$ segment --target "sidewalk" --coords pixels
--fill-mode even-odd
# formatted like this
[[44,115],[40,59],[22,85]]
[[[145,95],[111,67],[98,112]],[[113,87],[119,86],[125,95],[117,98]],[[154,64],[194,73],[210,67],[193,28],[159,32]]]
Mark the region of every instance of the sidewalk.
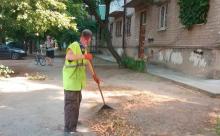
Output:
[[163,78],[168,79],[186,87],[199,91],[203,93],[205,93],[211,96],[212,97],[220,97],[220,80],[202,79],[190,76],[183,73],[173,71],[173,70],[168,69],[161,67],[160,67],[153,65],[148,65],[147,68],[147,72],[151,73],[152,74]]
[[[22,60],[1,60],[1,63],[10,66],[16,67],[16,70],[19,74],[15,77],[3,79],[0,80],[0,123],[0,136],[10,136],[14,135],[29,136],[64,136],[63,128],[64,126],[64,120],[63,122],[64,115],[63,111],[64,107],[64,97],[62,81],[62,76],[61,72],[63,65],[63,58],[55,58],[55,62],[53,66],[45,66],[43,67],[35,65],[32,59],[27,58]],[[96,136],[96,134],[90,130],[87,121],[88,117],[95,113],[92,108],[97,104],[96,100],[97,95],[94,95],[94,92],[83,90],[83,98],[81,103],[80,114],[79,118],[80,122],[77,129],[79,132],[77,136]],[[47,77],[47,79],[43,81],[32,80],[28,80],[24,77],[24,73],[33,73],[39,72],[45,74]]]
[[[172,81],[183,86],[200,92],[205,93],[211,96],[212,97],[220,97],[220,80],[203,79],[199,78],[198,78],[184,74],[185,73],[176,72],[172,70],[161,67],[160,67],[153,65],[148,65],[147,68],[147,72],[156,76],[158,76]],[[116,62],[114,58],[112,56],[100,55],[96,55],[96,57],[101,58],[101,59],[113,62]]]
[[96,54],[95,57],[108,61],[116,63],[116,61],[114,57],[113,56],[109,56],[100,54]]

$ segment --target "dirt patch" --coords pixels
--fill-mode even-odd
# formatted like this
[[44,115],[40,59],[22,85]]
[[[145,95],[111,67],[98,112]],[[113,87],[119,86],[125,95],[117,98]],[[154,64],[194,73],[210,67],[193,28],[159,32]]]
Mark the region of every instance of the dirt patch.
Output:
[[124,135],[147,136],[200,136],[217,136],[215,130],[217,115],[216,117],[218,111],[214,110],[206,105],[198,105],[194,103],[185,101],[180,99],[163,96],[156,95],[151,93],[144,92],[140,93],[131,97],[125,97],[127,96],[119,97],[114,97],[112,98],[118,101],[120,98],[120,101],[117,105],[117,107],[114,112],[106,112],[96,115],[89,123],[92,129],[92,130],[96,132],[98,136],[120,136]]
[[[87,86],[88,94],[83,97],[84,101],[81,108],[81,118],[87,121],[87,115],[91,116],[89,123],[93,131],[102,136],[124,136],[122,135],[143,136],[217,136],[215,131],[216,123],[216,118],[220,116],[220,99],[214,99],[207,96],[185,88],[168,81],[155,77],[146,73],[138,73],[124,69],[119,69],[114,66],[105,66],[99,65],[96,70],[103,82],[101,86],[107,104],[115,109],[113,112],[109,112],[97,114],[94,113],[102,104],[102,100],[97,86],[90,76]],[[17,93],[3,93],[0,100],[2,105],[0,106],[2,113],[0,117],[1,122],[0,131],[5,133],[1,135],[57,135],[58,132],[53,130],[59,126],[63,126],[63,100],[62,79],[61,74],[62,70],[63,60],[59,59],[55,59],[54,66],[50,66],[40,67],[33,64],[33,60],[7,61],[1,61],[1,63],[13,68],[21,75],[28,73],[34,73],[38,72],[45,73],[48,77],[43,84],[33,83],[39,86],[28,86],[27,89],[24,83],[16,82],[22,90],[29,89],[29,92]],[[45,126],[53,129],[44,131]],[[16,132],[10,131],[16,128]],[[7,118],[9,116],[15,118]],[[95,105],[100,102],[100,105]],[[24,132],[24,126],[26,129]]]

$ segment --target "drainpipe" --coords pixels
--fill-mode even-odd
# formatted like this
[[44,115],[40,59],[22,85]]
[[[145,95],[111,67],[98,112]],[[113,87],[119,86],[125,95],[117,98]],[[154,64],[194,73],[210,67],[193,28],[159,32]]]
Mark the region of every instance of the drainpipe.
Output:
[[[125,39],[126,35],[126,29],[125,31],[126,27],[126,6],[124,6],[124,11],[123,20],[123,34],[122,45],[124,54],[126,54],[125,45],[126,47],[126,37]],[[126,4],[126,0],[124,0],[124,5]]]

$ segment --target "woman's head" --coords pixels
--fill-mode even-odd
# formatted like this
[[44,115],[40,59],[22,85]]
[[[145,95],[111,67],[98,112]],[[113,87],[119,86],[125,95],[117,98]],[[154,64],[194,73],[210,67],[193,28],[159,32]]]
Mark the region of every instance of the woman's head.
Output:
[[82,31],[80,39],[81,44],[86,47],[87,46],[90,44],[92,37],[92,32],[88,29],[86,29]]
[[51,38],[48,34],[46,38],[48,39],[46,40],[48,40],[52,39]]

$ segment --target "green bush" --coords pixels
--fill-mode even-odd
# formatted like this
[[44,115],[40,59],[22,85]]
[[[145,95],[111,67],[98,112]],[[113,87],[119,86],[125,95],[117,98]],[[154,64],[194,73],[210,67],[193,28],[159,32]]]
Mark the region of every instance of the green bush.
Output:
[[217,118],[216,131],[217,135],[220,136],[220,118],[219,117]]
[[143,60],[136,60],[132,58],[128,57],[123,57],[122,59],[122,63],[124,67],[137,71],[142,72],[146,71],[145,70],[145,61]]
[[14,74],[14,71],[8,67],[3,65],[0,65],[0,77],[2,77],[9,78],[11,74]]
[[189,29],[190,28],[195,24],[199,24],[206,23],[207,21],[207,16],[209,9],[209,0],[179,0],[178,3],[180,7],[180,14],[179,16],[181,23]]

